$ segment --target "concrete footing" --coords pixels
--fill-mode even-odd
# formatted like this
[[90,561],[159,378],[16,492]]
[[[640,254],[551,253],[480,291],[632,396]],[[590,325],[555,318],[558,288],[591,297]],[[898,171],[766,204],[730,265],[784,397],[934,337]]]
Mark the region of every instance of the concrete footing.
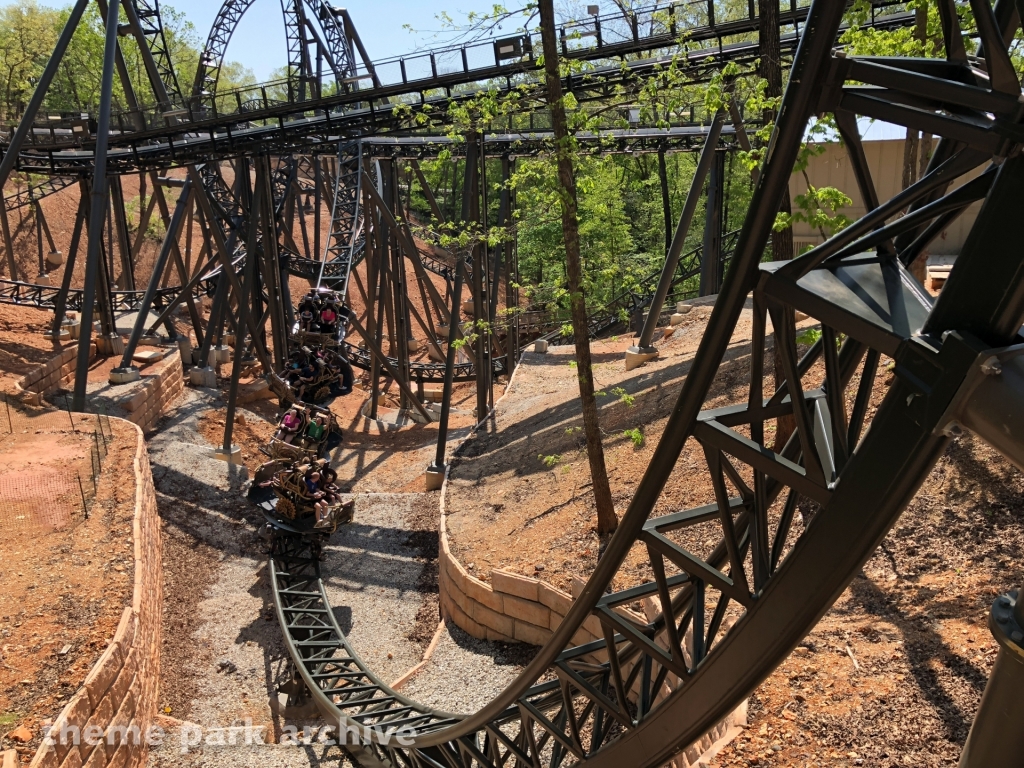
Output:
[[96,337],[95,342],[97,346],[97,351],[100,356],[114,356],[123,354],[125,348],[124,341],[120,335],[116,334],[110,334],[108,335],[101,335]]
[[445,476],[446,466],[443,465],[439,467],[434,465],[429,465],[425,474],[425,486],[427,491],[435,491],[440,489],[443,484]]
[[118,367],[111,370],[108,377],[108,381],[112,384],[125,384],[140,380],[140,373],[138,369],[133,366],[127,367]]
[[544,354],[548,352],[548,342],[543,339],[537,339],[533,345],[533,350],[535,353]]
[[244,463],[242,459],[241,448],[233,444],[227,452],[222,448],[214,448],[210,449],[213,458],[222,461],[232,464],[241,465]]
[[640,347],[634,346],[627,349],[625,353],[625,363],[627,371],[632,370],[639,367],[645,363],[658,357],[658,352],[656,348],[652,347]]
[[193,361],[193,348],[190,339],[181,335],[176,341],[182,361],[187,364],[191,364]]
[[194,367],[189,372],[191,385],[209,388],[216,388],[216,373],[213,367]]

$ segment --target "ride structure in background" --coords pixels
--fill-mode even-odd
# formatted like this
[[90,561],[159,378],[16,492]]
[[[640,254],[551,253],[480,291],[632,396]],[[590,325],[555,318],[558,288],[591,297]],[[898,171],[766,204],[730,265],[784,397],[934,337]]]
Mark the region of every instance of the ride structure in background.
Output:
[[[781,13],[783,47],[792,57],[790,81],[746,219],[731,248],[683,256],[681,247],[701,184],[692,189],[663,269],[594,323],[595,334],[613,327],[612,318],[647,308],[655,319],[683,274],[701,274],[707,291],[719,293],[707,330],[651,464],[595,571],[550,641],[509,687],[476,714],[452,714],[427,708],[390,689],[359,659],[334,620],[320,577],[320,535],[299,528],[274,537],[270,573],[278,616],[301,688],[330,722],[368,734],[356,756],[406,766],[658,766],[702,736],[770,674],[829,608],[890,530],[953,435],[969,428],[1021,466],[1024,462],[1024,373],[1018,332],[1024,319],[1023,219],[1014,208],[1024,192],[1019,83],[1008,49],[1022,23],[1014,2],[970,0],[975,45],[969,55],[953,0],[939,0],[945,59],[859,57],[835,48],[846,4],[816,0]],[[383,377],[398,385],[404,406],[426,412],[414,388],[426,381],[445,382],[439,445],[444,446],[453,381],[475,380],[479,415],[490,406],[493,377],[510,371],[522,345],[520,318],[503,331],[474,339],[461,330],[462,287],[468,285],[473,318],[495,327],[500,299],[517,308],[515,243],[434,255],[417,243],[400,193],[414,181],[434,200],[413,158],[433,155],[446,139],[432,134],[448,110],[482,88],[539,90],[537,35],[531,34],[370,63],[346,14],[316,2],[286,4],[291,79],[283,84],[217,92],[217,72],[245,1],[224,4],[191,95],[181,93],[165,54],[156,2],[122,1],[128,28],[143,52],[154,100],[112,116],[111,86],[118,69],[119,14],[107,12],[103,96],[94,127],[60,123],[33,130],[45,89],[89,0],[79,0],[21,124],[8,140],[0,181],[15,169],[78,181],[83,197],[60,289],[16,281],[4,283],[4,300],[54,308],[56,329],[70,304],[81,309],[83,344],[74,407],[84,409],[87,354],[94,308],[100,317],[99,345],[120,354],[113,313],[127,307],[139,313],[116,376],[132,378],[131,355],[143,334],[161,328],[177,339],[176,308],[185,306],[198,349],[183,343],[201,378],[211,350],[231,331],[236,341],[224,442],[229,448],[239,374],[250,357],[268,374],[283,370],[295,348],[289,334],[322,334],[294,316],[287,278],[298,274],[352,308],[346,322],[359,344],[329,333],[319,343],[368,373],[374,414]],[[832,113],[851,157],[868,214],[792,262],[761,263],[809,118]],[[589,64],[563,83],[582,102],[628,89],[678,47],[680,7],[670,6],[566,25],[559,32],[563,55]],[[1002,649],[962,760],[964,768],[1015,766],[1023,752],[1019,697],[1024,680],[1024,602],[1011,592],[995,602],[990,623]],[[890,200],[878,199],[861,146],[857,117],[876,118],[941,137],[925,175]],[[103,249],[104,214],[125,173],[144,173],[168,230],[146,290],[134,285],[132,253],[116,203],[111,227],[121,260]],[[709,1],[685,30],[693,81],[705,79],[725,61],[748,64],[757,57],[755,4],[735,18],[719,19]],[[718,147],[744,142],[742,125],[727,104],[703,131],[687,125],[598,135],[600,151],[699,149],[710,179]],[[483,158],[497,151],[507,180],[516,156],[548,147],[533,122],[466,137],[462,222],[480,222]],[[938,300],[925,293],[906,268],[955,217],[978,200],[982,210]],[[751,368],[744,402],[712,411],[701,410],[749,296],[754,308]],[[700,443],[717,500],[712,505],[651,517],[687,440]],[[303,509],[314,530],[324,510],[309,516],[302,483],[317,459],[281,456],[270,521],[281,530]],[[629,551],[639,542],[647,551],[650,581],[625,591],[610,588]],[[914,12],[900,3],[874,2],[868,23],[881,27],[909,25]],[[799,359],[795,337],[796,311],[822,322],[822,337]],[[769,315],[784,376],[765,393],[766,326]],[[877,410],[869,402],[882,354],[894,360],[894,382]],[[699,550],[685,544],[685,530],[700,523],[720,526],[718,542]],[[765,422],[791,417],[795,430],[782,446],[770,442]],[[646,624],[615,609],[645,597],[658,608]],[[604,639],[578,647],[571,641],[580,626],[596,615]],[[70,277],[83,231],[87,234],[85,282],[73,290]],[[194,218],[205,233],[201,248],[179,247],[179,234]],[[408,344],[413,323],[425,333],[426,360]],[[792,525],[801,498],[816,510],[806,527]],[[203,324],[195,304],[203,294],[214,297],[210,320]],[[329,236],[321,241],[320,207],[329,207]],[[397,727],[413,734],[403,745],[384,735]],[[314,198],[312,237],[304,221],[307,198]],[[498,220],[507,222],[516,201],[508,194]],[[959,187],[954,180],[980,166],[985,172]],[[180,189],[172,214],[162,191]],[[639,354],[651,340],[652,319],[642,331]],[[409,114],[424,114],[424,126],[410,127]]]

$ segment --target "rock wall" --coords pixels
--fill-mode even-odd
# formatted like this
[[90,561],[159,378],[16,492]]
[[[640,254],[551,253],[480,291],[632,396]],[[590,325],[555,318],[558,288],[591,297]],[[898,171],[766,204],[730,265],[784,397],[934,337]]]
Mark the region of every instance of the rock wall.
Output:
[[31,768],[126,768],[142,765],[146,758],[146,735],[156,716],[160,660],[163,580],[160,533],[155,490],[142,429],[138,429],[134,465],[136,488],[136,505],[133,523],[134,577],[132,605],[125,609],[118,627],[106,650],[90,671],[83,685],[60,714],[31,762]]
[[[94,401],[103,404],[105,413],[120,414],[147,432],[153,429],[170,404],[180,395],[184,388],[184,375],[180,352],[175,347],[163,358],[142,368],[140,381],[89,394]],[[77,353],[76,346],[68,349],[14,383],[20,399],[32,405],[42,405],[44,396],[60,388],[73,387]],[[90,345],[90,361],[97,357],[96,344]]]

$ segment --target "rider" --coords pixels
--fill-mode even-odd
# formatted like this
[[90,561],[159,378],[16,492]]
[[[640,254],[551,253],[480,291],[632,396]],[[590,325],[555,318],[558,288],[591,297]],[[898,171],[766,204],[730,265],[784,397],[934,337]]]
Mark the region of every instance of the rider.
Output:
[[274,437],[287,443],[291,443],[300,430],[302,423],[302,419],[294,406],[286,412]]

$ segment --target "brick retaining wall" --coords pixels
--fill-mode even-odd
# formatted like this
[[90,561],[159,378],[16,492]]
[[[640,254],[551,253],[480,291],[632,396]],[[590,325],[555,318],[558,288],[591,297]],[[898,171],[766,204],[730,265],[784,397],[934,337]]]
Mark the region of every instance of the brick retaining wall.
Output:
[[[129,768],[144,764],[146,757],[145,741],[129,735],[136,731],[144,735],[156,716],[160,659],[163,584],[160,533],[155,491],[142,429],[137,429],[137,442],[134,464],[136,487],[136,505],[133,523],[134,560],[133,604],[125,609],[119,625],[106,650],[88,674],[83,685],[56,719],[51,731],[52,738],[44,740],[31,762],[31,768]],[[62,727],[76,728],[83,738],[89,735],[88,729],[91,725],[101,742],[93,747],[83,741],[63,743],[59,736]]]
[[184,388],[184,375],[180,352],[175,348],[166,357],[144,369],[142,381],[133,385],[137,390],[131,399],[120,403],[128,413],[127,419],[148,432],[165,412],[169,404],[179,397]]
[[[15,389],[22,400],[32,405],[42,405],[43,396],[73,382],[78,351],[78,344],[67,348],[46,363],[30,372],[15,382]],[[97,352],[95,343],[90,343],[90,363],[96,358]]]
[[[579,580],[574,580],[572,596],[541,580],[496,569],[490,572],[490,585],[469,574],[450,549],[446,527],[446,505],[451,467],[449,463],[440,493],[439,552],[439,601],[442,616],[475,638],[503,642],[523,642],[540,646],[546,643],[564,618],[583,585]],[[685,749],[662,768],[686,768],[705,764],[746,725],[748,703],[745,699],[740,705],[696,742]],[[599,618],[591,614],[572,637],[573,645],[582,645],[605,637]],[[642,602],[647,617],[622,607],[612,608],[615,612],[637,624],[644,625],[660,610],[660,603],[646,597]],[[670,673],[654,701],[661,701],[672,693],[678,680]],[[512,382],[523,366],[519,365],[492,413],[512,388]],[[607,653],[584,656],[587,661],[599,663],[607,660]],[[682,644],[689,663],[688,647],[693,631],[688,630]],[[477,434],[475,429],[455,450],[455,455]],[[634,692],[638,691],[638,681],[634,686]]]

